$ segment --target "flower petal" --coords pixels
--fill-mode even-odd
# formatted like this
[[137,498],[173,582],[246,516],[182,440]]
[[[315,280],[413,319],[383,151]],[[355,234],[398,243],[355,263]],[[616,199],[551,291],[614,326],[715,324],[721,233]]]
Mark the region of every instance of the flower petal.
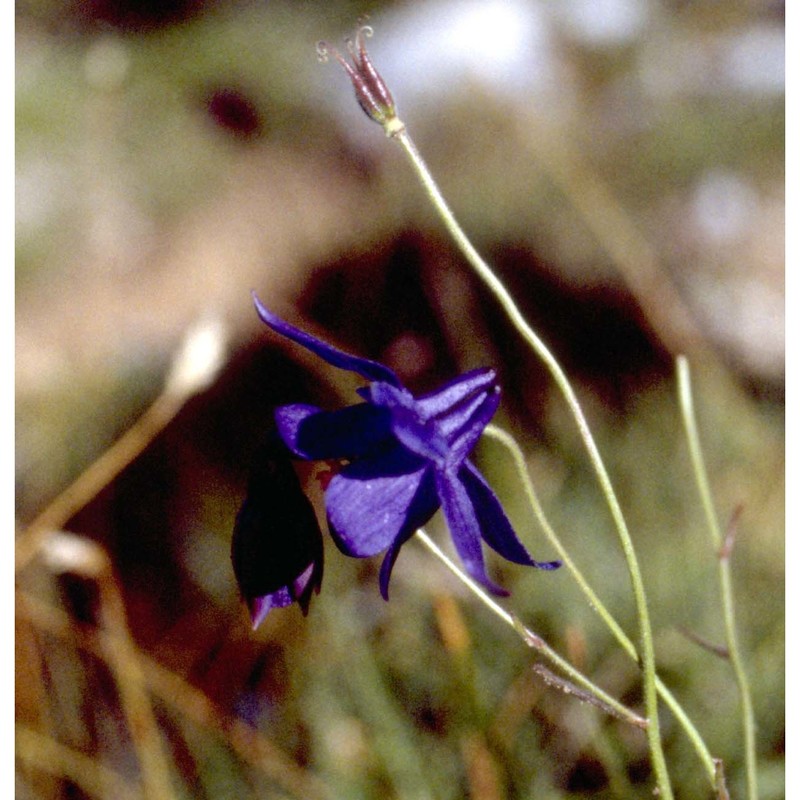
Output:
[[312,593],[319,593],[321,586],[323,571],[323,560],[320,558],[312,563],[304,572],[295,579],[289,589],[290,594],[298,603],[301,608],[303,615],[307,615]]
[[253,630],[257,629],[272,609],[285,607],[291,605],[294,601],[286,587],[285,587],[273,593],[258,597],[248,599],[247,603]]
[[396,538],[387,551],[382,562],[379,575],[379,585],[381,594],[384,600],[388,601],[389,597],[388,591],[388,587],[392,571],[400,551],[401,547],[416,531],[416,527],[409,530],[406,536]]
[[379,456],[358,461],[344,467],[331,481],[326,492],[326,508],[332,536],[337,545],[345,554],[356,557],[369,557],[385,550],[398,540],[404,540],[431,517],[438,507],[438,503],[427,463],[398,446]]
[[519,540],[498,499],[478,469],[469,461],[465,461],[461,467],[458,474],[475,510],[483,540],[498,553],[508,560],[520,564],[547,570],[555,569],[562,565],[560,561],[540,562],[533,559]]
[[481,544],[481,533],[479,521],[469,495],[457,476],[453,472],[437,470],[435,474],[436,489],[457,551],[468,573],[477,581],[496,595],[505,596],[509,593],[492,582],[486,574]]
[[474,448],[483,431],[494,415],[499,405],[500,399],[500,387],[495,385],[494,390],[487,394],[476,404],[470,404],[469,411],[470,415],[459,429],[451,431],[448,438],[450,445],[450,450],[448,456],[448,466],[452,469],[456,469],[464,461]]
[[418,456],[443,466],[449,452],[448,442],[440,432],[435,420],[426,419],[420,412],[417,402],[408,390],[380,382],[375,382],[368,387],[369,401],[376,406],[387,410],[391,416],[391,425],[394,435],[407,450]]
[[314,460],[349,458],[363,456],[379,447],[391,437],[390,413],[367,403],[363,403],[332,412],[324,411],[312,405],[296,404],[279,407],[274,414],[279,435],[288,448],[299,458]]
[[305,616],[308,612],[312,593],[319,593],[321,585],[323,568],[321,559],[311,564],[293,581],[289,585],[269,594],[257,597],[248,598],[247,603],[250,614],[253,630],[257,629],[272,609],[285,607],[297,602]]
[[[443,387],[416,400],[417,404],[426,418],[449,416],[467,400],[492,388],[496,381],[496,371],[490,368],[479,368],[466,373],[447,383]],[[455,424],[457,428],[464,421]]]
[[383,381],[396,386],[401,386],[400,381],[396,374],[389,368],[379,363],[349,354],[322,341],[282,320],[267,309],[253,292],[253,297],[257,312],[262,321],[279,334],[301,345],[333,366],[353,372],[360,375],[370,381]]

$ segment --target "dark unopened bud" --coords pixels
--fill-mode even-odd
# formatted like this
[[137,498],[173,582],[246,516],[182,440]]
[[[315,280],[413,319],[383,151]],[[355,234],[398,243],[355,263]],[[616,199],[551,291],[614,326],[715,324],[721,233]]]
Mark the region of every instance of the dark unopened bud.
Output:
[[319,590],[322,578],[323,556],[322,536],[312,505],[303,492],[286,451],[271,442],[257,454],[252,468],[246,499],[236,519],[232,544],[232,564],[242,597],[246,601],[254,628],[258,626],[272,608],[284,607],[297,601],[305,615],[308,609],[312,593]]
[[317,43],[317,52],[321,61],[326,61],[331,54],[345,70],[353,85],[357,101],[369,118],[382,125],[388,136],[393,136],[400,132],[404,126],[397,116],[394,100],[383,79],[374,67],[366,50],[365,39],[373,34],[372,27],[361,24],[356,31],[355,38],[346,40],[347,50],[351,60],[350,62],[335,48],[324,42]]

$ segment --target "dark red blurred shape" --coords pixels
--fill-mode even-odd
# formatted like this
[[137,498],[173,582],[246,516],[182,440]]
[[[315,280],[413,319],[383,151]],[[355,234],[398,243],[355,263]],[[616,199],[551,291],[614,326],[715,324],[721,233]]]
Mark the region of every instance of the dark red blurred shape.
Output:
[[214,123],[228,132],[243,139],[250,139],[258,137],[262,132],[263,127],[261,117],[254,103],[239,90],[232,88],[215,89],[207,99],[207,110]]

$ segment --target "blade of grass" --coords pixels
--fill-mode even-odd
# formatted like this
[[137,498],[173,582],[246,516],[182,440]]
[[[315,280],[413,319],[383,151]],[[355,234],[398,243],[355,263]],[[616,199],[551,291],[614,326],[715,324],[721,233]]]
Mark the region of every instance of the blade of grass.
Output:
[[[140,652],[139,661],[147,687],[159,700],[199,726],[214,732],[223,737],[241,760],[263,774],[294,797],[304,800],[329,800],[333,796],[321,781],[301,768],[275,745],[254,728],[239,718],[229,716],[204,694],[175,673]],[[63,611],[22,590],[17,590],[16,614],[42,631],[70,642],[100,658],[111,648],[116,645],[117,639],[113,634],[91,626],[77,624]]]
[[696,483],[705,515],[707,528],[718,557],[718,575],[723,614],[723,621],[728,652],[739,694],[741,707],[747,793],[748,800],[758,800],[755,723],[751,692],[737,636],[734,598],[730,562],[734,527],[726,537],[722,533],[715,508],[698,432],[692,392],[689,362],[685,356],[679,356],[677,360],[678,389],[681,411]]
[[20,571],[35,557],[49,532],[63,529],[70,518],[84,507],[136,458],[174,418],[189,398],[208,387],[222,364],[226,335],[223,324],[205,320],[190,328],[174,357],[162,392],[131,427],[36,516],[17,537],[15,549],[15,571]]
[[44,771],[58,778],[66,778],[92,796],[102,800],[112,797],[116,800],[141,800],[142,794],[120,775],[106,766],[99,760],[60,743],[52,738],[25,725],[17,724],[15,730],[17,756],[28,766],[34,769]]

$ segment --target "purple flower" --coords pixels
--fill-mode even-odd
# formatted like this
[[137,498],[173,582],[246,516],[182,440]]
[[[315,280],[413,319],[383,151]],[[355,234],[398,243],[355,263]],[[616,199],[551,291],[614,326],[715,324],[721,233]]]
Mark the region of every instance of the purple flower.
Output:
[[346,462],[328,483],[324,498],[331,535],[341,551],[350,556],[367,557],[386,552],[380,572],[380,592],[387,599],[390,574],[402,545],[442,507],[457,551],[469,575],[500,596],[508,593],[487,578],[481,540],[511,562],[550,570],[561,562],[535,562],[516,536],[494,492],[468,457],[499,405],[500,389],[493,369],[477,369],[460,376],[434,392],[415,399],[389,367],[373,361],[350,355],[288,324],[267,310],[254,295],[257,312],[262,320],[277,333],[301,345],[333,366],[353,372],[371,382],[357,391],[364,402],[335,411],[326,411],[311,405],[300,404],[277,407],[275,415],[278,434],[295,457],[310,460],[341,460]]
[[236,518],[231,551],[233,569],[242,596],[248,606],[253,627],[257,628],[271,610],[297,602],[306,615],[313,592],[320,590],[323,568],[323,549],[322,536],[313,507],[304,493],[290,460],[290,455],[280,441],[270,440],[257,454],[250,475],[247,496]]

